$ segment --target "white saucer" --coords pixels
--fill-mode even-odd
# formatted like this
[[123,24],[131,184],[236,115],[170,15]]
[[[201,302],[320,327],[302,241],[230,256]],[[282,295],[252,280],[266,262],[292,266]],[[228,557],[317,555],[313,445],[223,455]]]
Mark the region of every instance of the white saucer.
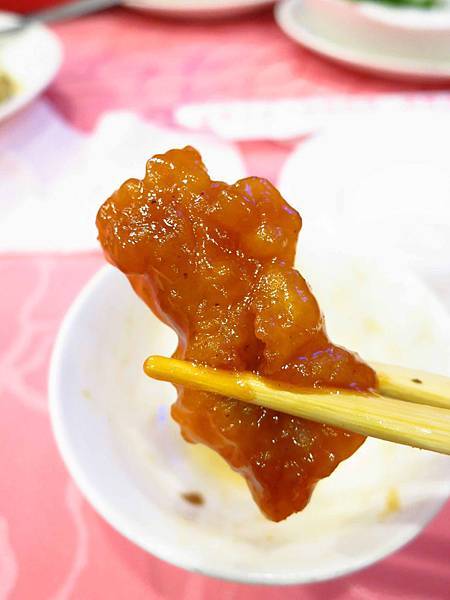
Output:
[[169,16],[194,17],[208,18],[213,17],[230,16],[234,16],[273,4],[275,0],[123,0],[126,6],[140,10],[155,12]]
[[[28,103],[42,92],[54,78],[62,62],[62,47],[56,36],[48,29],[41,25],[32,25],[21,32],[0,40],[0,71],[5,71],[13,80],[17,86],[17,92],[9,99],[0,103],[0,121],[10,116]],[[16,17],[10,13],[0,12],[0,29],[15,23]]]
[[347,66],[393,78],[436,81],[450,79],[450,5],[446,1],[439,7],[426,10],[398,8],[376,5],[369,2],[354,2],[350,0],[285,0],[277,5],[275,12],[278,24],[288,36],[313,51]]

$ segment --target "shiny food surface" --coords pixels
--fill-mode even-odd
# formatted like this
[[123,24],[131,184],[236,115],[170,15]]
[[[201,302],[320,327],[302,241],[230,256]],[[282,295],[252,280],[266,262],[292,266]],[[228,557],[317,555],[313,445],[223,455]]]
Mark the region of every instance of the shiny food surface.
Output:
[[[127,275],[135,291],[162,320],[176,330],[180,340],[174,356],[225,369],[251,371],[301,386],[324,387],[328,386],[364,390],[377,386],[374,372],[355,355],[331,343],[327,336],[319,306],[303,277],[293,267],[297,239],[302,220],[267,180],[250,177],[231,185],[211,180],[197,151],[188,147],[149,159],[144,179],[129,179],[100,208],[97,218],[99,238],[108,259]],[[215,450],[237,471],[245,477],[256,502],[268,518],[278,521],[305,507],[318,480],[331,474],[340,462],[351,455],[365,441],[362,436],[209,393],[179,387],[177,401],[171,409],[186,441],[204,444]]]

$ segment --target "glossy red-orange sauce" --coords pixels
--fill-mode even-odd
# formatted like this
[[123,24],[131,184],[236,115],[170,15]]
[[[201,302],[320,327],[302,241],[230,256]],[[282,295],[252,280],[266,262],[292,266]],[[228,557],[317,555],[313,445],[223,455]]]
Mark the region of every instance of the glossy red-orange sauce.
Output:
[[[155,156],[148,161],[144,179],[129,179],[100,208],[97,218],[99,238],[108,259],[127,275],[132,286],[159,318],[176,330],[180,341],[174,356],[208,365],[233,370],[248,370],[301,386],[351,388],[365,391],[376,386],[375,373],[354,354],[331,343],[327,336],[319,306],[305,280],[293,267],[297,239],[302,220],[267,180],[251,177],[231,185],[211,180],[198,152],[188,147]],[[172,413],[187,441],[205,444],[216,451],[237,471],[245,477],[256,503],[269,519],[279,521],[305,507],[318,480],[327,476],[364,442],[363,436],[212,394],[180,388]]]

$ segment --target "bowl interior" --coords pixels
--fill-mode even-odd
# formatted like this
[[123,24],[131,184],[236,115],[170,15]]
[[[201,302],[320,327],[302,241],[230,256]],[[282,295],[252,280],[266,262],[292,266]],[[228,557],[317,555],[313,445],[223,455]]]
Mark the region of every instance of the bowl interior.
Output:
[[[50,386],[52,420],[57,441],[70,472],[89,501],[118,530],[146,550],[170,562],[192,570],[234,580],[275,584],[316,581],[338,576],[376,561],[414,537],[439,508],[449,493],[450,462],[448,457],[370,439],[328,479],[320,482],[308,509],[277,525],[262,518],[242,480],[209,450],[183,442],[168,410],[176,394],[170,385],[146,379],[142,371],[142,362],[148,354],[170,355],[175,347],[176,337],[136,298],[123,275],[109,267],[101,271],[82,293],[67,316],[58,339],[52,362]],[[365,358],[408,365],[445,373],[449,371],[450,326],[446,312],[432,294],[412,275],[368,258],[357,258],[324,252],[301,255],[301,269],[310,282],[327,316],[328,330],[333,340],[358,350]],[[193,504],[185,496],[194,492],[200,495],[203,503]]]

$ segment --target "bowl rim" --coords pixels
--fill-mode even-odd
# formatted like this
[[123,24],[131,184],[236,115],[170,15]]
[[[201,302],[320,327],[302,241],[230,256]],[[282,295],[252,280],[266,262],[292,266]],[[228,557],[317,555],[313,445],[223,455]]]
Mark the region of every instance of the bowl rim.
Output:
[[136,10],[153,12],[176,16],[195,16],[199,17],[204,16],[224,15],[228,14],[232,15],[250,11],[254,9],[269,7],[278,0],[223,0],[219,2],[216,0],[205,0],[201,1],[195,0],[172,0],[170,3],[163,0],[122,0],[122,2],[127,8]]
[[83,287],[67,311],[56,337],[51,357],[48,382],[49,398],[49,411],[52,431],[62,460],[80,492],[102,518],[119,533],[143,550],[162,560],[191,572],[227,581],[249,584],[280,586],[322,582],[342,577],[366,568],[397,551],[413,540],[439,512],[447,501],[450,494],[450,478],[447,493],[434,504],[419,526],[406,529],[398,535],[391,538],[381,549],[360,559],[356,558],[353,562],[336,569],[332,572],[318,570],[313,572],[281,575],[270,572],[264,573],[250,571],[245,573],[232,569],[225,569],[215,565],[199,564],[190,553],[179,549],[184,547],[161,543],[139,534],[124,515],[98,488],[90,484],[84,470],[64,432],[65,424],[62,412],[61,387],[63,380],[60,366],[64,356],[66,344],[70,335],[96,291],[119,273],[114,267],[108,265],[101,268]]
[[[422,60],[405,57],[398,57],[392,54],[373,54],[363,49],[355,49],[330,38],[314,33],[297,15],[296,11],[302,8],[303,0],[280,0],[276,5],[274,11],[276,22],[281,29],[290,39],[311,51],[344,66],[361,71],[369,72],[397,79],[429,81],[446,81],[450,79],[450,61],[445,65],[441,61],[432,59]],[[344,9],[367,20],[369,19],[367,10],[363,7],[358,5]],[[387,26],[383,21],[372,18],[371,21],[374,26]],[[392,27],[393,31],[403,29],[405,27]],[[337,4],[332,0],[326,0],[332,5]]]

